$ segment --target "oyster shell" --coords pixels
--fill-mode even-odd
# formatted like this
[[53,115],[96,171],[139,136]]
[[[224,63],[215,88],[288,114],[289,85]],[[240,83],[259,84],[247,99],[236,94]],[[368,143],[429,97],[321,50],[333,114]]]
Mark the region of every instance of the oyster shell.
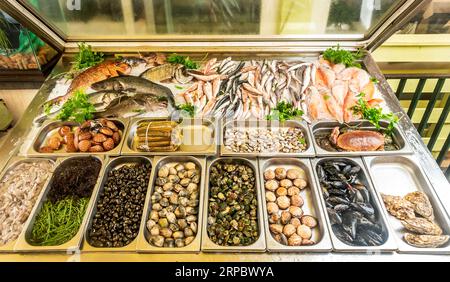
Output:
[[439,247],[446,243],[449,239],[450,237],[447,235],[418,235],[409,233],[405,233],[404,236],[405,241],[409,244],[415,247],[422,248],[434,248]]
[[393,216],[401,220],[415,218],[414,209],[414,204],[406,200],[399,196],[393,196],[389,195],[381,194],[383,200],[385,204],[387,211]]
[[442,234],[442,230],[438,225],[431,221],[427,219],[423,218],[415,218],[411,219],[406,219],[401,221],[401,222],[406,229],[412,232],[424,235],[440,235]]
[[418,214],[422,216],[431,220],[435,219],[434,218],[434,215],[433,208],[426,194],[420,191],[416,191],[416,192],[409,193],[405,195],[404,199],[412,203],[414,207],[414,211]]

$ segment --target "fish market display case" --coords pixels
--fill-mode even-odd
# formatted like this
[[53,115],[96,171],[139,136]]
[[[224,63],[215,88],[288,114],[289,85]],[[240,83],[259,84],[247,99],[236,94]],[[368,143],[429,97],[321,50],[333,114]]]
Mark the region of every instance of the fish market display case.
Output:
[[[164,96],[168,89],[175,94],[181,87],[185,92],[175,98],[194,99],[200,90],[205,98],[192,101],[201,107],[194,108],[195,114],[207,116],[216,114],[220,118],[192,119],[185,116],[184,130],[194,137],[201,134],[208,142],[200,144],[173,144],[164,138],[172,135],[177,123],[165,123],[167,116],[144,115],[157,112],[156,108],[170,104],[171,100],[138,100],[143,97],[132,96],[132,102],[139,102],[138,109],[127,104],[133,116],[114,118],[121,126],[116,129],[120,138],[112,150],[106,151],[103,139],[89,141],[100,150],[94,157],[102,160],[102,167],[73,246],[33,247],[25,242],[50,187],[46,183],[19,237],[13,242],[1,247],[0,261],[23,260],[56,261],[78,260],[85,261],[258,261],[429,260],[448,260],[449,241],[436,248],[411,247],[402,239],[404,231],[396,218],[390,215],[383,204],[383,194],[402,196],[406,193],[418,191],[428,196],[433,208],[439,234],[449,232],[450,185],[395,96],[370,53],[412,17],[427,1],[405,0],[378,1],[376,5],[367,5],[366,1],[356,1],[359,5],[350,5],[348,1],[294,1],[290,7],[283,1],[220,1],[208,8],[205,0],[187,8],[183,1],[76,1],[67,6],[65,1],[59,1],[51,8],[45,1],[7,0],[0,2],[0,8],[12,15],[63,55],[0,150],[0,170],[7,172],[16,159],[54,159],[58,165],[66,159],[86,156],[86,151],[56,149],[49,152],[39,153],[49,137],[62,129],[53,121],[42,122],[42,105],[47,101],[64,94],[69,86],[61,79],[71,66],[80,41],[86,42],[97,51],[104,52],[108,62],[118,58],[129,66],[136,77],[147,69],[133,69],[153,52],[183,54],[203,66],[203,72],[189,72],[190,78],[204,81],[190,88],[180,86],[188,77],[175,68],[170,75],[178,83],[145,84],[135,85],[133,89],[151,87]],[[236,74],[227,66],[231,60],[239,66],[239,76],[245,64],[246,72],[270,67],[267,62],[282,62],[291,71],[311,69],[323,51],[338,44],[343,49],[351,51],[364,50],[359,62],[376,84],[384,108],[400,116],[392,138],[397,150],[366,152],[327,151],[318,146],[315,134],[332,130],[336,122],[287,121],[280,129],[296,127],[298,136],[287,133],[296,140],[297,147],[283,147],[286,151],[266,152],[250,143],[250,151],[243,152],[226,150],[224,142],[226,129],[251,116],[260,118],[259,124],[272,124],[263,120],[272,108],[246,108],[242,93],[250,91],[249,99],[257,100],[264,89],[244,82],[222,83]],[[124,247],[99,249],[90,246],[88,232],[99,208],[95,202],[105,193],[106,174],[114,173],[115,169],[132,162],[151,163],[151,175],[145,199],[140,199],[143,212],[135,224],[140,226],[131,243]],[[214,236],[215,229],[208,228],[218,219],[210,216],[212,209],[221,209],[219,213],[225,220],[230,209],[214,203],[225,197],[223,193],[210,192],[218,176],[209,174],[218,167],[230,173],[237,171],[249,179],[256,196],[252,200],[253,212],[245,219],[257,225],[258,234],[247,232],[226,231],[236,235]],[[171,222],[163,221],[167,238],[153,237],[154,218],[165,217],[152,210],[162,207],[160,203],[155,204],[155,182],[160,192],[167,179],[186,178],[187,172],[175,165],[162,172],[161,168],[173,162],[196,165],[201,177],[190,188],[196,196],[190,202],[189,210],[196,223],[186,231],[193,240],[190,245],[180,244],[180,226],[173,216]],[[341,225],[343,221],[329,213],[330,201],[338,201],[342,212],[352,206],[359,217],[355,220],[373,228],[363,236],[367,245],[376,240],[375,246],[360,247],[344,243],[335,233],[337,221]],[[322,198],[324,185],[343,186],[335,177],[341,174],[348,178],[354,198],[350,200]],[[297,221],[287,221],[267,212],[277,202],[276,212],[287,199],[293,204],[294,199],[299,206],[305,205],[304,211],[295,207],[290,214],[297,213]],[[240,242],[253,236],[257,238],[253,245],[223,246],[216,244],[210,237]],[[283,230],[302,226],[300,235],[288,241],[277,232],[281,226]],[[140,152],[136,144],[151,148],[150,143],[161,148],[172,148],[172,151]],[[114,134],[107,126],[90,124],[89,139],[100,128]],[[152,122],[164,129],[156,135],[147,134]],[[336,16],[343,7],[352,10],[348,18],[341,19]],[[144,80],[156,76],[163,82],[164,72],[143,74]],[[266,186],[279,174],[284,175],[278,179],[282,187]],[[283,169],[273,176],[265,171],[276,168],[291,169],[288,176]],[[236,109],[232,119],[221,118],[232,106]],[[301,94],[305,83],[310,86],[311,73],[299,83]],[[107,82],[93,86],[97,91],[109,91]],[[403,175],[411,187],[403,187],[395,173]],[[177,198],[162,191],[156,198],[168,196],[161,204]],[[246,82],[261,79],[265,72],[253,76],[246,75]],[[318,169],[331,160],[334,168],[328,167],[325,175]],[[363,122],[351,125],[373,131],[371,125]],[[207,76],[208,69],[219,69],[223,72]],[[77,252],[76,256],[55,252],[69,250]],[[237,177],[224,181],[232,188]],[[184,23],[194,15],[197,20],[191,24]],[[282,144],[276,132],[273,144]],[[225,229],[231,225],[219,217]],[[159,238],[161,247],[150,245]],[[299,221],[305,213],[310,213],[303,223]],[[208,67],[207,58],[217,58]],[[231,221],[239,229],[239,218]],[[115,73],[122,66],[112,64]],[[174,248],[174,241],[185,247]],[[185,193],[181,184],[177,193]],[[116,113],[124,113],[114,105]],[[417,234],[414,240],[425,238]],[[241,146],[239,135],[235,142]],[[292,9],[299,13],[286,13]]]

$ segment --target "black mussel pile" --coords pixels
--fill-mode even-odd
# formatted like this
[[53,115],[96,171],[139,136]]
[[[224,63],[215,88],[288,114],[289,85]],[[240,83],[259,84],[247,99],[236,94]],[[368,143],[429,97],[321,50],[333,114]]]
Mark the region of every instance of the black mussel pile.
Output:
[[378,246],[383,244],[387,239],[387,233],[384,229],[373,205],[373,201],[369,192],[365,184],[361,181],[364,177],[361,167],[349,161],[326,160],[317,165],[317,172],[321,186],[326,206],[327,211],[335,236],[345,243],[352,246]]

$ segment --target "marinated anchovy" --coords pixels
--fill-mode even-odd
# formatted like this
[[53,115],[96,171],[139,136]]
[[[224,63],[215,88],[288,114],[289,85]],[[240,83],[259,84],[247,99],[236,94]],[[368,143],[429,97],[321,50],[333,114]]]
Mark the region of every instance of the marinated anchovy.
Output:
[[269,216],[269,228],[274,239],[281,244],[290,246],[313,245],[317,243],[312,239],[312,234],[318,225],[317,219],[310,215],[304,215],[302,208],[304,204],[304,200],[300,193],[308,187],[305,171],[300,168],[292,168],[287,170],[283,167],[279,167],[274,170],[269,169],[264,172],[265,187],[266,191],[265,196],[267,204],[267,212]]
[[122,247],[131,243],[137,236],[139,230],[151,169],[150,163],[146,164],[135,164],[122,166],[109,172],[106,181],[103,192],[97,204],[97,211],[94,216],[91,228],[88,232],[88,240],[91,245],[97,247]]
[[229,150],[234,152],[253,153],[275,152],[288,153],[296,153],[305,151],[307,147],[304,134],[300,128],[288,127],[290,128],[281,127],[275,129],[253,128],[228,128],[225,132],[225,147]]
[[31,234],[27,236],[27,240],[31,245],[40,246],[55,246],[63,244],[71,240],[77,233],[81,225],[93,190],[97,181],[97,178],[101,168],[101,163],[98,159],[91,157],[79,157],[64,161],[55,171],[52,178],[47,198],[38,214],[32,227]]
[[53,162],[46,160],[41,161],[23,162],[16,165],[6,173],[0,183],[0,246],[4,245],[18,238],[43,187],[46,181],[50,175],[53,169]]
[[211,168],[210,173],[208,212],[207,225],[207,230],[209,238],[215,243],[222,246],[247,246],[253,244],[259,237],[259,230],[257,214],[258,202],[257,203],[256,180],[255,172],[250,166],[236,162],[217,161]]
[[170,163],[163,166],[158,170],[154,191],[151,197],[152,204],[149,219],[146,224],[146,228],[150,234],[149,243],[157,247],[181,248],[191,244],[198,232],[198,210],[200,192],[199,188],[200,182],[200,168],[193,162],[188,162],[184,163]]
[[381,246],[387,239],[387,233],[381,223],[373,204],[369,190],[362,182],[362,178],[361,167],[348,161],[339,161],[327,160],[317,165],[317,172],[322,189],[328,215],[332,225],[332,230],[337,238],[348,245],[355,246]]

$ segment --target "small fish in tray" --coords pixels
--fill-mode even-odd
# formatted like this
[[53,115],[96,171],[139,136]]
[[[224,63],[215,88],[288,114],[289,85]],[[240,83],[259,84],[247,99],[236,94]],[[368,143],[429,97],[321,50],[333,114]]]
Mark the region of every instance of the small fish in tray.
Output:
[[443,232],[440,226],[434,222],[434,213],[433,208],[426,194],[420,191],[418,191],[409,193],[403,197],[381,194],[383,200],[387,210],[390,214],[400,220],[406,231],[404,235],[404,239],[409,245],[420,248],[437,248],[447,243],[450,237],[449,235],[442,235]]
[[347,151],[393,151],[400,149],[391,136],[381,131],[375,130],[361,130],[355,127],[346,126],[342,127],[336,126],[329,132],[317,134],[315,136],[317,144],[323,149],[336,152]]
[[139,151],[148,152],[172,152],[177,150],[181,144],[182,136],[180,128],[178,127],[178,123],[174,121],[144,121],[139,123],[134,137],[134,144],[135,148]]

